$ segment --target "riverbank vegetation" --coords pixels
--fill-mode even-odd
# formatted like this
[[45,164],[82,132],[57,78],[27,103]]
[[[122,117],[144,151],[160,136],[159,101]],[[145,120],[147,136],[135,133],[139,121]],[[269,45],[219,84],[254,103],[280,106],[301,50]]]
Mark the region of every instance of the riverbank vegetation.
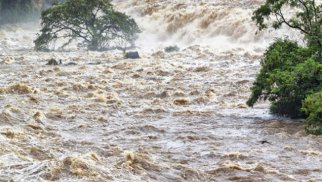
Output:
[[[289,40],[278,40],[269,47],[263,57],[261,63],[261,69],[251,89],[252,93],[247,103],[249,106],[253,106],[258,100],[268,100],[272,103],[270,109],[273,114],[295,118],[306,118],[306,129],[309,133],[316,134],[322,134],[322,59],[321,55],[322,47],[322,5],[318,5],[314,0],[278,0],[276,1],[266,0],[266,3],[255,11],[253,18],[260,30],[271,27],[277,29],[284,25],[301,32],[304,36],[306,46],[301,46],[297,43]],[[285,7],[290,7],[297,11],[293,17],[288,18],[283,11]],[[276,21],[269,21],[273,16]]]

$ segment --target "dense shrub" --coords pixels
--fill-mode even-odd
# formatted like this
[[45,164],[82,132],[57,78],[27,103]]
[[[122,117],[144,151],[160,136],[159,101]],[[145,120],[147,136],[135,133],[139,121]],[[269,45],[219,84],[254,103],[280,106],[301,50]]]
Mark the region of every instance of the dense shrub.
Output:
[[303,112],[305,112],[308,116],[306,120],[306,129],[309,133],[316,134],[322,134],[322,88],[320,91],[314,94],[308,96],[305,100],[303,104]]
[[301,48],[294,42],[286,40],[279,40],[270,46],[261,62],[262,67],[252,87],[252,94],[247,103],[249,106],[253,106],[258,99],[268,100],[271,101],[271,112],[278,115],[288,116],[294,118],[304,117],[304,114],[301,112],[302,102],[306,97],[309,94],[317,91],[321,85],[322,81],[322,74],[321,63],[316,61],[317,58],[312,57],[313,51],[308,48]]
[[[272,103],[270,109],[274,114],[297,118],[307,117],[306,122],[306,127],[308,132],[316,134],[322,134],[321,109],[321,105],[322,99],[321,95],[322,83],[322,58],[321,54],[322,50],[322,4],[318,5],[314,0],[266,0],[265,4],[256,10],[253,17],[260,30],[271,26],[275,28],[279,28],[284,24],[289,27],[297,30],[304,34],[304,38],[306,42],[306,47],[301,47],[295,42],[287,40],[278,40],[268,48],[261,62],[261,69],[251,89],[252,93],[247,103],[249,106],[253,106],[259,99],[268,100]],[[297,12],[290,18],[284,15],[285,7],[289,7],[294,8]],[[269,21],[272,16],[275,17],[275,21]]]

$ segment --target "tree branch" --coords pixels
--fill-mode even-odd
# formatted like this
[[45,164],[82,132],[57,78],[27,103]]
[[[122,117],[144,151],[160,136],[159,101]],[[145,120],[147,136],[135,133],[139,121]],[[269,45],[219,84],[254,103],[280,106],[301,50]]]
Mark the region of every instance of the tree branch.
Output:
[[303,0],[299,0],[299,1],[303,6],[305,8],[307,19],[309,23],[310,27],[309,29],[312,30],[312,25],[310,13],[309,9],[306,4]]
[[80,32],[70,27],[63,24],[64,23],[59,23],[60,25],[64,27],[64,29],[66,29],[71,31],[79,37],[82,38],[87,41],[90,42],[90,40],[85,36],[80,34]]
[[293,25],[285,19],[285,18],[282,12],[281,11],[280,9],[279,12],[275,13],[280,16],[282,20],[281,22],[284,23],[291,28],[297,29],[308,35],[310,35],[312,34],[301,27],[299,26]]

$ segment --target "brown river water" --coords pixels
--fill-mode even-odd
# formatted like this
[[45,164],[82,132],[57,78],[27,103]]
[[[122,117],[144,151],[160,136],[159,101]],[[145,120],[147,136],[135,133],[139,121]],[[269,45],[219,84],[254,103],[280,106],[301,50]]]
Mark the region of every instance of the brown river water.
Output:
[[[39,28],[37,23],[2,26],[0,30],[0,181],[164,181],[261,181],[322,181],[322,137],[305,134],[302,122],[273,116],[269,114],[267,102],[260,103],[253,108],[246,107],[245,103],[250,93],[250,88],[260,67],[260,58],[264,50],[275,37],[299,37],[296,33],[284,28],[278,32],[267,31],[256,34],[256,26],[250,21],[251,13],[262,1],[257,0],[227,1],[134,0],[122,1],[114,1],[116,7],[135,17],[143,32],[138,41],[138,49],[142,59],[126,60],[120,51],[101,52],[73,51],[34,52],[32,42]],[[180,52],[168,53],[163,52],[164,46],[175,44],[181,48]],[[45,65],[50,58],[61,59],[64,64],[56,66]]]

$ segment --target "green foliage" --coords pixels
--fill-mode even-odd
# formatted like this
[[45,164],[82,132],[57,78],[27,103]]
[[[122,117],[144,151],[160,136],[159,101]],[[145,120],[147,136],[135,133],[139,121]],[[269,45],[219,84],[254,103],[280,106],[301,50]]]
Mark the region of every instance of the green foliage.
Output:
[[112,43],[116,44],[120,43],[132,45],[137,37],[137,35],[140,31],[134,19],[120,12],[114,10],[110,0],[66,0],[65,2],[57,4],[42,12],[41,19],[42,17],[42,26],[41,33],[35,41],[35,46],[36,50],[45,50],[49,48],[50,44],[60,39],[60,40],[65,41],[62,47],[65,47],[75,40],[83,40],[79,47],[86,47],[90,50],[100,50],[108,48]]
[[322,88],[320,91],[314,94],[308,96],[303,103],[303,106],[302,111],[306,113],[308,116],[306,120],[306,129],[309,133],[316,134],[322,134]]
[[301,112],[302,102],[306,97],[306,95],[314,92],[321,87],[322,79],[322,64],[316,61],[318,59],[311,56],[314,51],[308,48],[300,48],[295,42],[279,40],[270,46],[265,54],[263,59],[261,62],[261,69],[252,88],[252,94],[250,98],[247,102],[248,106],[253,106],[257,100],[262,99],[271,101],[271,112],[275,114],[287,116],[295,118],[303,117],[303,113]]
[[[275,114],[296,118],[307,117],[306,122],[306,128],[308,132],[316,134],[322,134],[322,105],[322,59],[321,55],[322,47],[322,17],[321,15],[322,5],[317,5],[314,0],[266,0],[265,4],[260,7],[254,13],[253,19],[261,30],[271,26],[276,29],[281,27],[284,24],[291,28],[298,30],[305,35],[305,39],[307,43],[307,47],[301,47],[295,42],[287,40],[278,40],[268,48],[261,62],[261,69],[251,89],[252,93],[247,103],[249,106],[253,106],[258,100],[269,100],[271,103],[271,112]],[[286,5],[296,10],[295,15],[288,20],[282,11]],[[272,22],[268,21],[272,15],[276,20]]]
[[[290,27],[298,30],[302,32],[306,37],[309,47],[314,48],[318,53],[321,57],[322,37],[322,4],[318,5],[315,0],[266,0],[265,4],[263,5],[254,12],[252,19],[255,21],[259,28],[261,30],[270,26],[276,29],[280,28],[284,24]],[[296,14],[292,18],[287,18],[283,9],[288,6],[297,10]],[[268,21],[271,16],[275,17],[275,21],[271,22]]]

